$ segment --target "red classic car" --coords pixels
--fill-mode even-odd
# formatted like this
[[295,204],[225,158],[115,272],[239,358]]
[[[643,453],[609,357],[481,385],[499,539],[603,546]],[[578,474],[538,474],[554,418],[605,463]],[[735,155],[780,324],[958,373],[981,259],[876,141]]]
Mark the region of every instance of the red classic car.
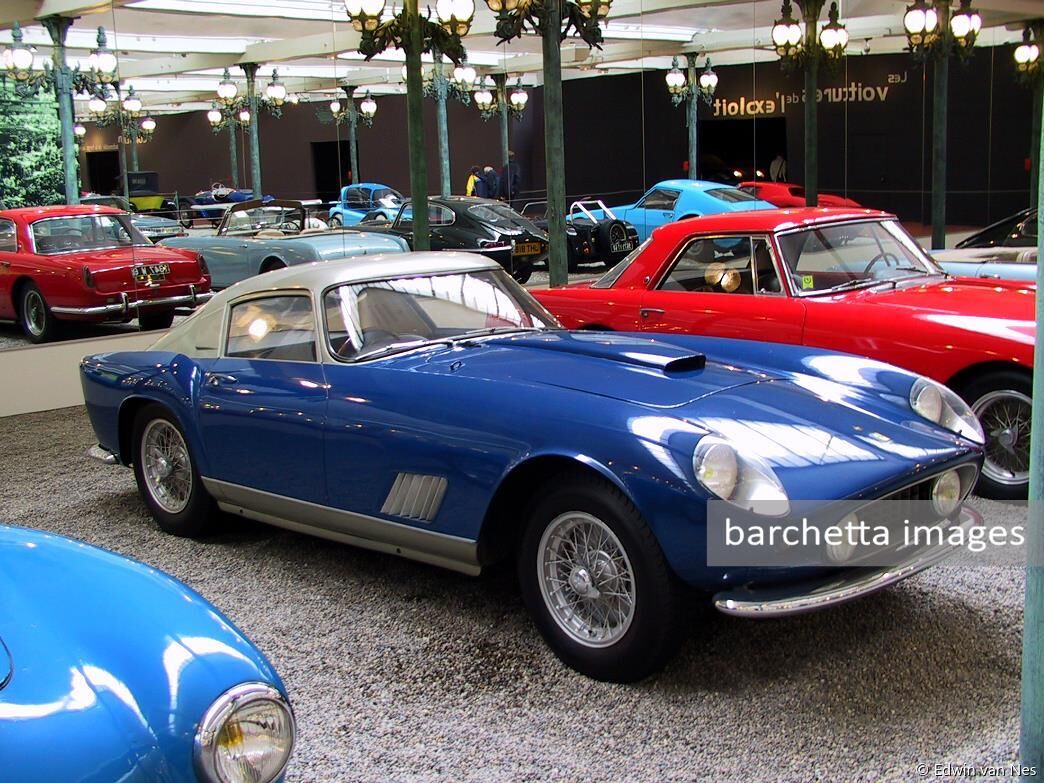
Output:
[[[532,292],[566,327],[628,331],[678,332],[814,346],[868,356],[918,372],[949,386],[971,403],[987,435],[987,457],[978,489],[982,495],[1004,498],[1026,497],[1028,484],[1032,362],[1035,336],[1034,287],[1023,283],[947,276],[888,213],[827,207],[723,214],[686,220],[657,228],[649,239],[598,281]],[[938,404],[940,418],[948,415],[944,402]]]
[[[741,182],[739,188],[761,200],[766,201],[778,207],[785,208],[800,208],[806,206],[806,194],[803,186],[785,182],[757,180]],[[851,199],[838,195],[823,193],[818,193],[818,204],[822,207],[842,207],[859,208],[861,205]]]
[[39,343],[55,338],[62,321],[128,321],[137,316],[142,329],[163,329],[171,325],[175,307],[192,307],[210,298],[210,275],[195,252],[157,246],[135,229],[128,213],[104,206],[58,206],[0,210],[0,319],[18,320],[30,342]]

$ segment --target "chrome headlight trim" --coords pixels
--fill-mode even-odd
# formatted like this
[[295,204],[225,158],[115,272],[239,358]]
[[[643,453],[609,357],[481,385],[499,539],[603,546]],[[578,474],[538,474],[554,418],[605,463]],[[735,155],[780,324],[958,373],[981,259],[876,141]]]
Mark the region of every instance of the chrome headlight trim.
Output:
[[[734,446],[728,439],[716,434],[707,434],[697,443],[693,456],[693,471],[698,484],[714,496],[760,515],[776,517],[787,515],[790,511],[789,497],[771,466],[759,456],[744,452]],[[708,455],[723,452],[723,447],[731,451],[735,458],[735,480],[724,484],[731,487],[729,492],[720,491],[702,477]]]
[[919,377],[910,389],[909,402],[912,410],[925,419],[980,445],[984,445],[986,441],[984,432],[976,416],[967,403],[949,388],[926,377]]
[[194,741],[193,754],[196,771],[205,783],[240,783],[227,779],[219,773],[216,762],[217,740],[220,732],[237,712],[246,706],[262,700],[276,704],[284,713],[290,730],[290,747],[280,767],[271,777],[263,779],[260,783],[269,783],[282,775],[292,755],[296,737],[296,725],[293,711],[288,701],[279,690],[264,682],[247,682],[234,686],[219,696],[206,711],[197,729]]

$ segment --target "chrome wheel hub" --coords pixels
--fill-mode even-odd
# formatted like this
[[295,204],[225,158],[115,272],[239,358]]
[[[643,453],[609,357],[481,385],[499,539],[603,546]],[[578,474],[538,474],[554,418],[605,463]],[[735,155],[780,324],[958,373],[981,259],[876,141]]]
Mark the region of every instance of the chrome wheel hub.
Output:
[[972,405],[973,411],[979,418],[987,437],[983,474],[994,481],[1007,485],[1018,485],[1028,482],[1029,466],[1031,399],[1020,392],[1013,390],[998,390],[984,395]]
[[142,437],[140,459],[145,482],[151,498],[165,511],[177,515],[187,507],[192,489],[192,469],[187,447],[179,431],[169,422],[163,419],[154,419],[146,427]]
[[636,592],[632,566],[620,540],[603,521],[585,512],[574,511],[565,513],[553,519],[542,535],[538,551],[538,582],[545,605],[558,626],[574,640],[588,647],[606,647],[616,643],[625,635],[633,619],[636,600]]
[[26,323],[30,331],[37,336],[43,332],[45,317],[44,304],[41,297],[37,292],[33,291],[26,297],[24,305],[26,312]]

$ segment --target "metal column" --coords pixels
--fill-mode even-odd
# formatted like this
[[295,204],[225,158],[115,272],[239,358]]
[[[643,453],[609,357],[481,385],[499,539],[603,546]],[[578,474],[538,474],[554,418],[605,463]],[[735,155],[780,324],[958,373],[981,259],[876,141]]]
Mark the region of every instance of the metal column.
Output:
[[255,81],[258,65],[254,63],[249,63],[240,65],[246,76],[248,102],[250,114],[250,150],[251,184],[254,198],[264,198],[262,186],[259,140],[259,123],[258,100]]
[[40,20],[50,36],[54,45],[53,51],[54,73],[54,88],[58,106],[66,204],[79,204],[79,187],[77,169],[77,153],[73,129],[74,117],[71,77],[67,63],[65,41],[68,30],[73,24],[74,19],[58,16],[49,16]]
[[407,76],[407,102],[410,178],[414,234],[413,241],[413,250],[430,250],[430,239],[428,225],[428,189],[424,142],[423,117],[423,88],[421,66],[421,52],[423,48],[423,38],[417,0],[405,0],[404,9],[408,30],[405,43]]
[[449,196],[452,190],[450,164],[448,133],[447,101],[448,95],[448,83],[444,74],[444,66],[441,54],[434,49],[433,84],[435,89],[437,133],[440,173],[440,192],[442,196]]
[[687,105],[688,143],[689,179],[694,180],[698,179],[698,116],[699,92],[696,71],[696,54],[686,54],[687,64]]
[[550,254],[548,260],[551,287],[565,285],[568,280],[568,268],[565,217],[565,170],[560,40],[561,20],[561,8],[559,3],[547,3],[542,37],[544,96],[545,164],[547,186],[547,208],[548,232],[550,236]]
[[[931,201],[932,249],[940,249],[945,248],[946,212],[947,101],[949,62],[949,54],[937,53],[934,62],[933,97],[932,145],[932,196]],[[948,19],[940,19],[940,24],[949,25]]]

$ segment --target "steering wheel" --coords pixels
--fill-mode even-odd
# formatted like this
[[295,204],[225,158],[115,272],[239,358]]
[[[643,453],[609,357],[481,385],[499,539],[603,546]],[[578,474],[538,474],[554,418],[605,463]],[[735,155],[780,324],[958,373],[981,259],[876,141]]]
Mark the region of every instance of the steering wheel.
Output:
[[866,265],[863,271],[865,274],[869,273],[872,267],[879,262],[883,261],[887,266],[898,266],[900,262],[897,256],[891,252],[883,251],[873,257]]

